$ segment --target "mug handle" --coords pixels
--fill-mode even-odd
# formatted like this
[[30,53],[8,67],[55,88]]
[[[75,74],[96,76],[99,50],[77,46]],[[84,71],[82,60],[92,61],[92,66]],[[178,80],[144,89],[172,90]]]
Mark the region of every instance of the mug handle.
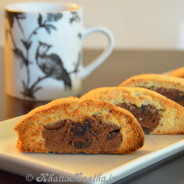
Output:
[[111,32],[105,28],[100,27],[96,27],[94,28],[90,28],[84,29],[83,33],[82,34],[82,39],[85,39],[89,34],[99,32],[105,34],[108,39],[109,43],[105,50],[101,53],[101,55],[96,58],[98,59],[96,59],[89,64],[85,67],[83,68],[82,77],[82,78],[86,78],[89,74],[105,61],[107,58],[111,53],[113,49],[114,45],[114,40],[113,36]]

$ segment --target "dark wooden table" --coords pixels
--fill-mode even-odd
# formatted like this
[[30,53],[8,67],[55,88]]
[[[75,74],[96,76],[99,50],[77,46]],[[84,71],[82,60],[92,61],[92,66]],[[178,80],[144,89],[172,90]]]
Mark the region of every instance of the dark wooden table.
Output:
[[[166,50],[158,51],[159,50],[152,51],[146,50],[148,51],[139,50],[135,51],[119,50],[115,50],[105,63],[100,66],[97,70],[91,74],[88,78],[83,81],[83,87],[81,91],[81,95],[92,89],[97,87],[108,86],[116,86],[121,83],[124,79],[136,74],[145,73],[162,73],[184,65],[184,52],[180,51],[170,51]],[[182,152],[154,165],[124,179],[116,183],[137,184],[156,184],[154,183],[160,184],[164,183],[171,184],[184,184],[184,157]],[[45,102],[40,102],[26,101],[17,99],[7,96],[5,92],[4,67],[4,54],[3,48],[0,48],[0,55],[1,59],[0,64],[0,121],[15,117],[21,115],[25,114],[34,108],[38,106],[47,103]],[[8,173],[4,171],[0,171],[0,184],[22,184],[27,183],[25,178],[12,174]],[[86,64],[96,57],[100,52],[99,50],[84,50],[84,63]],[[33,181],[32,183],[37,183]]]

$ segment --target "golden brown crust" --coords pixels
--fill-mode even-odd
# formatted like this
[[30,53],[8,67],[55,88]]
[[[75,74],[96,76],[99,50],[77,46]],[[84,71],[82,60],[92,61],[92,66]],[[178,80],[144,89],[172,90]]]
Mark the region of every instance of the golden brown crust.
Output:
[[182,68],[178,68],[168,73],[170,74],[167,75],[171,76],[176,77],[184,78],[184,67],[180,67]]
[[58,99],[48,104],[35,109],[29,113],[15,126],[15,130],[17,131],[18,135],[18,141],[17,146],[21,151],[28,152],[48,152],[45,146],[45,141],[42,135],[43,126],[57,122],[62,120],[69,119],[75,122],[79,122],[83,120],[88,116],[89,117],[95,114],[101,114],[104,122],[111,123],[115,124],[121,127],[121,132],[123,136],[123,140],[121,146],[114,151],[115,154],[120,154],[129,153],[138,149],[142,147],[144,142],[144,135],[142,130],[139,124],[132,114],[127,111],[115,106],[115,105],[103,101],[89,100],[79,100],[76,98],[66,98],[62,99]]
[[178,104],[161,95],[160,94],[150,90],[144,88],[134,87],[112,87],[110,88],[98,88],[88,92],[88,93],[81,97],[81,99],[91,99],[102,100],[110,102],[116,105],[122,103],[133,104],[137,106],[138,107],[149,104],[155,107],[159,110],[161,117],[160,123],[155,130],[154,130],[149,134],[177,134],[184,133],[184,108]]
[[118,86],[121,87],[147,87],[145,88],[153,87],[153,86],[158,88],[173,89],[179,90],[184,92],[184,79],[175,77],[168,76],[157,74],[140,74],[142,75],[138,75],[131,77],[124,81]]

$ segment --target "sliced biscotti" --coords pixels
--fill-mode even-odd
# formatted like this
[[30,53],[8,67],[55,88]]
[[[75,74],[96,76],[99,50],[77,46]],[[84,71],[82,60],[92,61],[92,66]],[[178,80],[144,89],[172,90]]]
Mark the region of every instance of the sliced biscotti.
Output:
[[176,77],[184,78],[184,67],[180,67],[182,68],[178,68],[168,73],[170,74],[167,75],[171,76]]
[[76,98],[69,97],[51,102],[46,105],[36,108],[25,116],[15,127],[18,134],[18,139],[17,146],[21,152],[31,152],[74,153],[96,153],[119,154],[123,154],[132,152],[142,147],[144,142],[144,134],[139,124],[133,115],[129,112],[110,103],[102,101],[92,100],[79,100]]
[[184,106],[184,79],[175,77],[167,76],[156,74],[144,74],[140,75],[134,76],[126,80],[119,85],[121,87],[125,86],[134,87],[141,87],[149,89],[157,92],[178,103],[183,106]]
[[162,95],[153,91],[144,88],[134,87],[111,87],[109,88],[98,88],[88,92],[88,93],[81,97],[81,99],[89,99],[102,100],[110,102],[118,106],[126,109],[130,111],[136,118],[140,124],[146,134],[184,134],[184,108],[178,104],[171,100],[170,100]]

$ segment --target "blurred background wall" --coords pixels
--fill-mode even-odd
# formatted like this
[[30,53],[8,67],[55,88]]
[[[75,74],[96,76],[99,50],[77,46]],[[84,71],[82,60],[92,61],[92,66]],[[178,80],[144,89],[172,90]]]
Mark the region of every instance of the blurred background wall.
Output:
[[[99,26],[104,26],[110,29],[114,35],[115,39],[115,48],[118,49],[178,49],[176,48],[184,49],[184,0],[59,0],[61,1],[54,0],[60,2],[71,2],[79,4],[84,7],[84,23],[86,27]],[[0,0],[0,46],[3,46],[4,42],[4,19],[3,21],[4,13],[4,6],[10,3],[21,2],[26,0]],[[99,34],[95,34],[97,35],[90,36],[84,43],[85,48],[102,48],[106,43],[105,37]]]

